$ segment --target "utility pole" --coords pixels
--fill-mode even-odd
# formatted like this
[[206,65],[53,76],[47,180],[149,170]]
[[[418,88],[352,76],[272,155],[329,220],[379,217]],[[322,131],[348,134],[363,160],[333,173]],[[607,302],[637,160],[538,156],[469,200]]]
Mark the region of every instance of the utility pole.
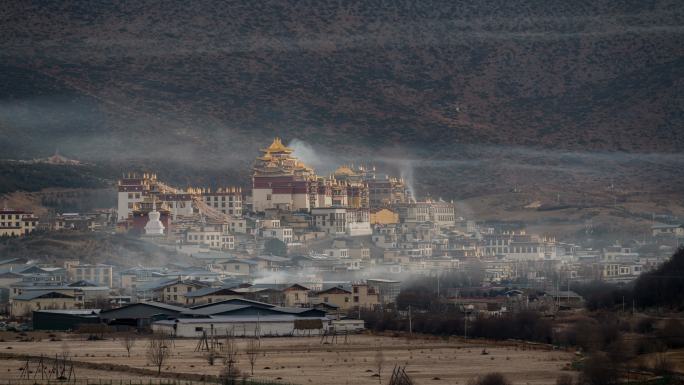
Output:
[[556,294],[557,298],[556,305],[556,314],[560,309],[560,297],[559,293],[560,279],[560,275],[559,273],[556,283]]
[[409,305],[408,309],[409,327],[409,334],[412,335],[412,322],[411,309],[411,305]]
[[467,340],[467,324],[468,316],[467,311],[464,311],[464,340]]

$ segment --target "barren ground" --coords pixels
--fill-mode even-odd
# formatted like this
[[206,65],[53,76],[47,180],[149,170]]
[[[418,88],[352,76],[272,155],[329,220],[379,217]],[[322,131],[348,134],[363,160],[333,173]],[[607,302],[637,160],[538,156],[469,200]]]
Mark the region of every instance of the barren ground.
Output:
[[[350,336],[350,343],[321,344],[319,337],[263,338],[262,343],[263,354],[258,357],[255,365],[254,376],[261,379],[280,380],[294,384],[369,385],[378,384],[375,361],[377,348],[382,350],[385,362],[382,372],[384,384],[388,379],[394,364],[408,365],[407,371],[417,384],[463,384],[475,375],[495,371],[502,372],[516,384],[552,384],[561,372],[572,373],[564,370],[573,358],[571,352],[551,351],[541,347],[532,348],[521,344],[499,344],[437,339],[418,338],[410,339],[362,335]],[[129,358],[120,342],[112,339],[101,341],[85,341],[74,335],[57,334],[63,341],[50,341],[42,336],[42,341],[18,342],[14,334],[4,334],[0,343],[0,352],[7,353],[38,355],[45,354],[53,356],[64,350],[68,351],[75,361],[124,365],[138,368],[151,369],[145,356],[145,343],[142,339],[136,343]],[[164,369],[168,372],[204,374],[219,374],[220,365],[209,366],[204,353],[194,351],[198,340],[185,339],[175,341],[172,357]],[[82,378],[128,378],[132,376],[122,372],[77,368],[78,376]],[[19,377],[20,360],[0,360],[0,371],[15,378]],[[249,361],[245,355],[241,354],[238,365],[242,371],[249,371]],[[239,350],[244,353],[246,340],[239,340]],[[482,354],[485,347],[488,354]]]

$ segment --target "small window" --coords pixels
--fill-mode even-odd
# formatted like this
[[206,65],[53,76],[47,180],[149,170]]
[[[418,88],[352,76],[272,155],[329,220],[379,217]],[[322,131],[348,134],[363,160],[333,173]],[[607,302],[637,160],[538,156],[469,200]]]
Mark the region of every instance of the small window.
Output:
[[201,332],[203,331],[203,327],[195,327],[195,331],[197,332]]

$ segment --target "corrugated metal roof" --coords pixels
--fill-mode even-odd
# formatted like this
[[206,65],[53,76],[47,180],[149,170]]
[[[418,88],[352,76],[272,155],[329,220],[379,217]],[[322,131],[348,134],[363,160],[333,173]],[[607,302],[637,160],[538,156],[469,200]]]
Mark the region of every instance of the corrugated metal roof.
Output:
[[209,324],[232,323],[257,322],[289,322],[297,320],[317,320],[328,321],[329,317],[299,317],[292,315],[282,314],[265,314],[258,317],[254,316],[213,316],[209,318],[180,318],[176,320],[163,320],[154,322],[155,324],[172,325],[176,323],[187,324]]
[[204,304],[191,307],[191,309],[197,309],[217,306],[225,304],[242,305],[252,305],[257,307],[266,308],[272,308],[276,306],[274,305],[262,302],[240,298],[238,299],[230,299],[209,304]]
[[206,287],[202,288],[186,293],[185,292],[185,297],[193,298],[194,297],[199,297],[212,294],[219,295],[232,295],[230,294],[238,295],[242,295],[233,290],[225,287]]
[[132,307],[137,306],[149,306],[157,308],[162,309],[168,310],[176,312],[182,312],[190,309],[187,308],[173,305],[158,302],[148,301],[150,302],[140,302],[123,306],[118,308],[105,310],[100,313],[104,314],[122,310]]
[[[103,291],[110,290],[110,288],[106,286],[70,286],[61,284],[63,285],[29,285],[22,288],[23,291],[49,290],[63,290],[86,291]],[[12,287],[19,287],[21,286],[13,283]],[[40,281],[34,283],[45,283]]]
[[273,262],[289,262],[291,258],[277,256],[263,255],[259,255],[261,256],[257,256],[256,259],[260,259]]
[[13,300],[31,300],[41,298],[75,298],[72,296],[67,294],[61,293],[51,290],[38,290],[32,291],[25,292],[13,298]]
[[99,309],[64,309],[60,310],[36,310],[33,312],[47,313],[58,314],[81,315],[92,315],[99,314],[101,310]]
[[248,305],[226,304],[222,304],[220,305],[214,306],[188,310],[184,311],[183,314],[194,315],[211,315],[215,314],[220,313],[230,312],[252,307],[254,306]]

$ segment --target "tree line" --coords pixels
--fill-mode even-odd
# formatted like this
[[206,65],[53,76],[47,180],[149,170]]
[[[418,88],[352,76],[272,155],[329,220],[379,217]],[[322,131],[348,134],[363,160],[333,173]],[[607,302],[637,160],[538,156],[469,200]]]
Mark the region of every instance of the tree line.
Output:
[[677,311],[684,311],[684,247],[680,247],[671,258],[656,269],[642,274],[632,284],[621,286],[603,282],[594,282],[583,284],[576,284],[572,286],[573,290],[585,298],[585,304],[588,310],[612,309],[621,308],[629,309],[633,307],[640,309],[656,308]]
[[547,343],[553,343],[553,334],[551,320],[534,311],[525,311],[513,313],[507,313],[494,317],[488,317],[479,315],[466,318],[465,314],[456,308],[452,308],[439,313],[422,311],[412,312],[410,330],[407,312],[391,311],[373,311],[369,310],[361,311],[361,317],[365,322],[368,329],[378,332],[390,331],[407,332],[447,336],[455,335],[478,338],[484,338],[496,340],[517,339]]

